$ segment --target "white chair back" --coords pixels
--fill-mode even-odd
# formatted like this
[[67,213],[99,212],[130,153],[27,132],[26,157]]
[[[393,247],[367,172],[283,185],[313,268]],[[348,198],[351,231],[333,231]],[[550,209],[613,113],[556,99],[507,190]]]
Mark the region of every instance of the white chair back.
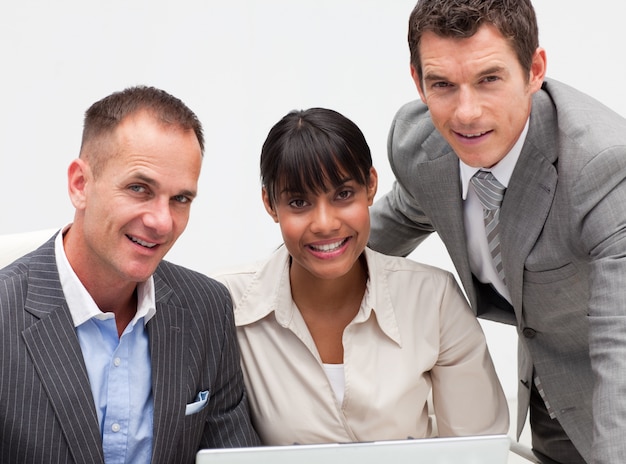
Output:
[[37,248],[52,236],[58,229],[44,229],[42,230],[32,231],[21,233],[8,234],[0,235],[0,269],[6,266],[25,254]]

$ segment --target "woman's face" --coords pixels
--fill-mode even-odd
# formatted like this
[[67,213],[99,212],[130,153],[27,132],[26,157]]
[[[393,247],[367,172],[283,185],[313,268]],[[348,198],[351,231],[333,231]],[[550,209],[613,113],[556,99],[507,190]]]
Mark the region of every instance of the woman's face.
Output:
[[266,190],[263,190],[263,201],[268,212],[280,226],[284,242],[292,258],[292,268],[296,266],[319,279],[332,279],[342,277],[350,271],[361,255],[369,239],[370,227],[369,208],[373,202],[377,187],[377,172],[371,167],[368,186],[362,185],[348,177],[340,184],[327,189],[320,193],[307,193],[287,191],[277,191],[275,203],[272,205]]

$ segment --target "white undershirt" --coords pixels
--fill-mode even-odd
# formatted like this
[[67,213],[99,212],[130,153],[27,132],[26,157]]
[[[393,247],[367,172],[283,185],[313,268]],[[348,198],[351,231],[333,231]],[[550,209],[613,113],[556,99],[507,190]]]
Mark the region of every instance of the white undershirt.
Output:
[[[469,262],[471,271],[481,283],[491,283],[494,287],[507,301],[511,302],[509,291],[498,275],[489,250],[485,231],[482,206],[473,188],[470,188],[470,180],[480,168],[469,166],[459,159],[462,196],[464,203],[464,220],[467,237]],[[492,173],[503,186],[507,187],[523,146],[528,130],[528,120],[517,142],[503,159],[490,169],[481,168]]]
[[339,404],[343,403],[345,385],[344,368],[344,364],[323,364],[324,369]]

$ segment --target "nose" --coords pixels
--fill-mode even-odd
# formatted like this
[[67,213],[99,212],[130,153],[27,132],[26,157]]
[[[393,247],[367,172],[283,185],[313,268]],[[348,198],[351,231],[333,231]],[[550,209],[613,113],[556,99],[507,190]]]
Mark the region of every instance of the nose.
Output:
[[336,209],[331,205],[325,202],[319,202],[314,209],[311,225],[311,231],[315,233],[322,234],[332,232],[340,228],[341,224],[336,213]]
[[469,124],[473,122],[481,116],[482,111],[479,96],[474,88],[461,87],[458,94],[458,99],[455,113],[458,121],[463,124]]
[[154,201],[150,202],[148,209],[144,215],[143,220],[145,226],[153,230],[157,236],[164,236],[170,233],[173,228],[173,216],[170,207],[170,203],[169,199],[165,199],[155,198]]

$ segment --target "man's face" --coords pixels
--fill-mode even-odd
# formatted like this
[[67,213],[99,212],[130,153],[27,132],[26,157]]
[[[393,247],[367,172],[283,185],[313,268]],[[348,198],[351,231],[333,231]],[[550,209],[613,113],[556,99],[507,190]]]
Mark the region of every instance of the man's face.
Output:
[[124,119],[115,131],[109,144],[112,152],[100,173],[95,178],[87,162],[81,159],[73,162],[69,170],[70,193],[77,211],[74,223],[68,233],[72,240],[66,243],[66,251],[77,276],[86,284],[120,287],[147,280],[188,224],[191,202],[196,194],[202,158],[200,145],[193,130],[184,131],[180,127],[162,124],[146,112],[139,112]]
[[422,100],[429,108],[434,125],[453,148],[458,157],[468,165],[476,167],[491,167],[500,161],[511,149],[519,137],[530,113],[533,93],[540,89],[545,73],[545,52],[539,48],[534,54],[530,74],[524,72],[515,53],[509,43],[496,28],[490,25],[483,25],[473,37],[462,39],[441,37],[431,32],[426,32],[422,37],[420,47],[423,79],[420,83],[416,70],[412,67],[412,73]]

